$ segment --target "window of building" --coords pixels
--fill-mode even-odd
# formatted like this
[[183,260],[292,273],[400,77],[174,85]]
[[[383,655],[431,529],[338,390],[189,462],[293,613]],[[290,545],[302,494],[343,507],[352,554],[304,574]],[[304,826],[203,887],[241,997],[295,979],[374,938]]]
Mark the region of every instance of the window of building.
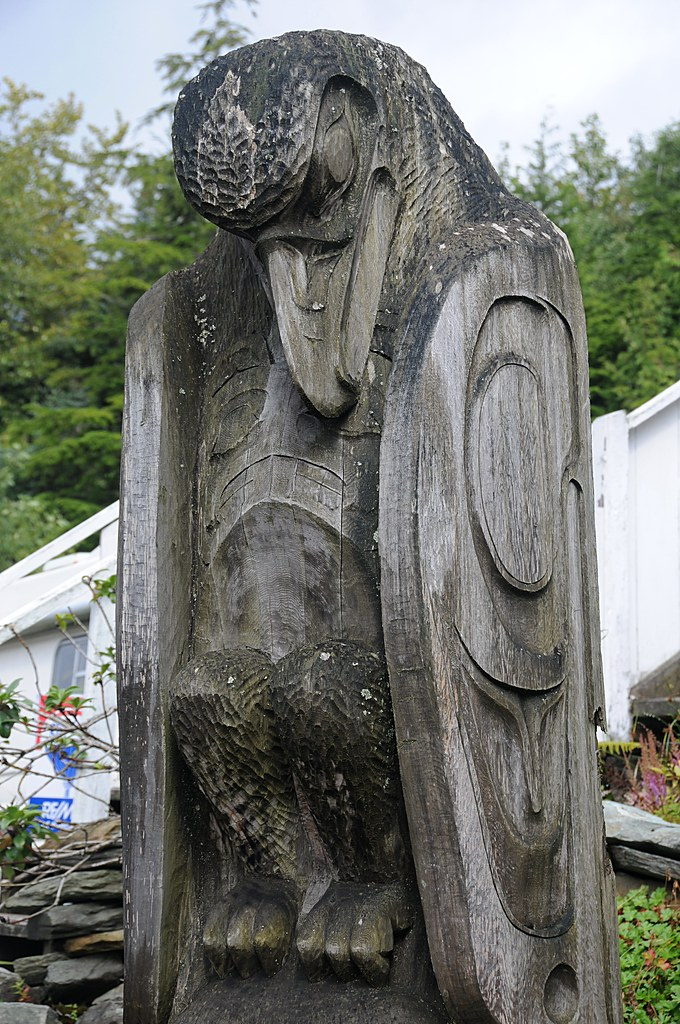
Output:
[[52,678],[52,684],[60,689],[75,687],[79,692],[83,693],[87,666],[87,633],[69,635],[60,642],[56,650]]

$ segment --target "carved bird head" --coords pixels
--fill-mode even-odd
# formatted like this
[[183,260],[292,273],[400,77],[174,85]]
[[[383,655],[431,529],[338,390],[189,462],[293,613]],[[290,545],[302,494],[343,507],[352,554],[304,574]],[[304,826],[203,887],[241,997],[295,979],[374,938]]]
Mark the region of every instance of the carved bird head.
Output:
[[365,37],[323,31],[291,34],[242,48],[215,60],[181,91],[176,110],[173,137],[177,176],[188,199],[201,214],[222,228],[250,238],[266,270],[286,359],[297,386],[322,416],[339,416],[356,402],[376,322],[389,322],[408,301],[408,295],[449,248],[465,253],[465,237],[452,241],[452,231],[500,216],[502,187],[497,175],[424,69],[398,49]]

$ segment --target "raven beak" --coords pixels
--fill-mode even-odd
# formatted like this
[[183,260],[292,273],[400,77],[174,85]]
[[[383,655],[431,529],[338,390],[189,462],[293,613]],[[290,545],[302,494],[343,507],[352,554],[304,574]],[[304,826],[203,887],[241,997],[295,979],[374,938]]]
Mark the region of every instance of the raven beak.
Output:
[[373,334],[398,206],[396,191],[391,176],[379,170],[369,180],[354,238],[335,242],[311,238],[271,236],[259,243],[258,248],[267,270],[284,353],[294,383],[317,412],[324,417],[335,419],[357,403]]

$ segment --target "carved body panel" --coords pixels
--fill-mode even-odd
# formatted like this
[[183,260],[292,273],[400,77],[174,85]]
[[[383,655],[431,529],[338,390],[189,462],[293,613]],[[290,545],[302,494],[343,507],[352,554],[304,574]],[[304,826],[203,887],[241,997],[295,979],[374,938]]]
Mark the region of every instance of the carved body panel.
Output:
[[[466,565],[455,589],[455,607],[441,607],[442,593],[436,605],[455,623],[464,650],[463,667],[468,684],[460,686],[461,721],[465,723],[469,768],[477,779],[486,847],[499,897],[511,922],[532,934],[548,936],[565,933],[573,920],[573,873],[565,711],[568,701],[565,668],[569,584],[566,554],[566,488],[578,444],[579,419],[574,409],[573,338],[562,314],[533,295],[497,298],[486,312],[472,351],[463,343],[458,364],[468,380],[461,382],[466,398],[462,422],[450,406],[452,434],[462,436],[462,464],[457,460],[445,470],[466,480],[464,503],[451,509],[452,520],[465,535],[453,538],[453,548]],[[452,406],[457,382],[450,375],[446,394]],[[439,363],[444,355],[435,342],[431,358]],[[490,751],[484,739],[488,727],[495,739]],[[436,332],[437,343],[445,345],[444,331]],[[532,885],[531,876],[551,881]],[[507,771],[507,763],[520,766],[520,771]],[[470,320],[480,313],[471,307]]]
[[[211,650],[220,636],[224,647],[247,645],[268,652],[275,661],[297,647],[331,637],[348,638],[373,650],[382,651],[377,544],[377,474],[379,435],[387,373],[383,356],[372,353],[366,371],[366,387],[361,403],[339,422],[324,420],[301,399],[283,359],[271,364],[263,339],[257,350],[254,344],[240,354],[246,370],[233,372],[230,367],[216,367],[211,375],[215,392],[207,407],[199,496],[199,567],[196,651]],[[217,372],[230,375],[223,386]]]
[[[415,856],[438,981],[460,1017],[487,1009],[483,1020],[553,1022],[618,1020],[595,981],[611,970],[591,916],[600,883],[583,856],[583,837],[589,831],[593,858],[602,838],[594,819],[575,839],[573,808],[587,805],[588,784],[576,766],[588,756],[583,736],[597,695],[588,691],[596,670],[584,629],[583,601],[592,600],[583,559],[582,517],[590,486],[579,368],[586,358],[583,319],[572,271],[559,254],[517,247],[512,252],[486,254],[459,276],[430,322],[413,319],[428,338],[416,364],[408,347],[390,382],[406,400],[388,407],[393,414],[383,445],[395,454],[382,484],[419,509],[412,527],[390,542],[405,511],[381,501],[381,542],[388,576],[383,575],[386,643],[409,821],[421,821]],[[420,791],[433,767],[419,752],[425,742],[434,749],[451,803],[424,804]],[[468,923],[455,937],[460,945],[443,953],[451,919]],[[400,567],[416,558],[420,566],[416,595]],[[400,439],[406,434],[417,438],[405,460]],[[531,989],[517,987],[517,976],[537,979]],[[450,844],[451,822],[458,842]]]
[[[460,715],[467,741],[464,745],[481,800],[482,826],[495,883],[506,913],[516,926],[535,935],[563,934],[573,921],[573,895],[565,713],[569,586],[566,545],[566,493],[578,445],[579,420],[574,407],[573,337],[561,314],[535,295],[500,295],[497,276],[492,277],[494,292],[478,285],[461,324],[457,295],[444,306],[429,353],[443,415],[435,449],[427,434],[420,443],[418,495],[437,495],[440,505],[423,519],[420,550],[436,552],[427,583],[433,620],[453,624],[461,641],[461,667],[468,684],[459,686]],[[482,280],[483,268],[468,276]],[[488,729],[494,740],[484,742]]]
[[123,476],[120,711],[127,742],[122,777],[128,880],[126,1024],[258,1024],[265,1019],[377,1024],[620,1024],[611,877],[606,874],[594,756],[595,728],[602,704],[597,646],[584,323],[573,260],[565,240],[543,217],[509,194],[424,70],[395,48],[361,37],[319,32],[266,41],[216,60],[181,93],[175,117],[177,177],[191,203],[223,230],[194,266],[157,284],[131,315]]

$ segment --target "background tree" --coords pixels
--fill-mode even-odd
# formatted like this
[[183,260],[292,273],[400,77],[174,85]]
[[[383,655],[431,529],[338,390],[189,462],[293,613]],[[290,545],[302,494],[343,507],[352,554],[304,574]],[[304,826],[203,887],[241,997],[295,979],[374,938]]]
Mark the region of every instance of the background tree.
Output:
[[[0,371],[3,383],[0,399],[0,513],[16,546],[4,552],[4,558],[18,557],[65,526],[67,521],[49,497],[23,486],[22,477],[30,459],[30,438],[25,432],[36,410],[67,409],[71,415],[86,402],[80,373],[70,371],[64,355],[71,343],[73,325],[97,288],[93,258],[93,238],[109,224],[115,210],[109,196],[122,168],[125,127],[121,124],[111,133],[89,130],[77,147],[73,138],[82,121],[82,110],[72,97],[34,112],[43,97],[6,80],[0,98],[0,197],[5,212],[0,229]],[[74,436],[83,429],[74,423]]]
[[[172,113],[179,90],[207,64],[220,55],[245,43],[251,34],[247,28],[232,21],[229,12],[235,5],[234,0],[208,0],[196,5],[201,14],[201,25],[189,39],[189,51],[185,53],[170,53],[163,56],[155,63],[163,83],[164,92],[170,97],[167,102],[149,112],[144,121],[151,121],[160,115]],[[245,0],[253,15],[257,0]]]
[[641,138],[634,140],[627,161],[610,152],[599,119],[593,115],[584,122],[580,133],[571,135],[567,146],[552,141],[553,129],[544,121],[525,168],[504,169],[513,190],[545,211],[568,235],[579,269],[587,318],[591,368],[591,398],[593,415],[637,406],[680,378],[680,124],[669,125],[647,146]]
[[[0,197],[6,214],[0,227],[0,368],[4,384],[0,401],[0,511],[5,527],[0,553],[0,569],[117,498],[126,320],[133,303],[166,272],[188,265],[208,243],[215,229],[190,209],[176,182],[170,154],[135,154],[127,145],[127,127],[121,123],[111,134],[89,128],[78,145],[75,141],[82,129],[82,108],[71,98],[46,107],[41,95],[6,81],[0,97]],[[233,0],[213,0],[199,5],[204,21],[190,41],[190,53],[165,55],[157,65],[173,103],[180,86],[215,55],[246,41],[246,30],[229,21]],[[111,198],[123,185],[130,200],[124,207]],[[148,115],[150,119],[165,115],[171,102]]]

